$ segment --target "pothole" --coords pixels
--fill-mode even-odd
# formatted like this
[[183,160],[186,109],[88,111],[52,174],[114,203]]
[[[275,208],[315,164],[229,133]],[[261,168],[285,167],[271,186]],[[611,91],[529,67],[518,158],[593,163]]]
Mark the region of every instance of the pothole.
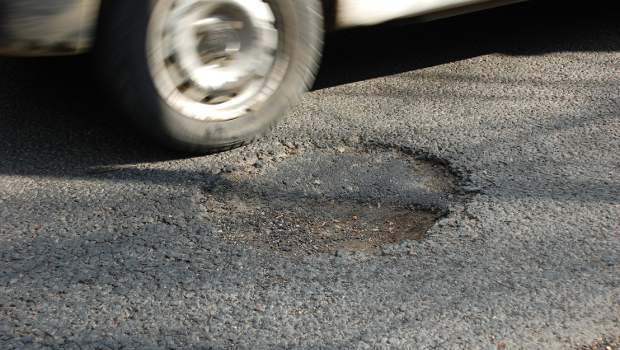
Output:
[[411,155],[392,149],[341,148],[335,150],[309,149],[261,166],[258,172],[250,166],[213,178],[204,188],[201,204],[209,221],[215,224],[217,234],[229,242],[251,245],[260,249],[270,249],[295,255],[337,252],[341,250],[375,252],[383,245],[423,239],[426,233],[445,212],[450,202],[454,200],[457,187],[457,179],[442,162],[417,159]]

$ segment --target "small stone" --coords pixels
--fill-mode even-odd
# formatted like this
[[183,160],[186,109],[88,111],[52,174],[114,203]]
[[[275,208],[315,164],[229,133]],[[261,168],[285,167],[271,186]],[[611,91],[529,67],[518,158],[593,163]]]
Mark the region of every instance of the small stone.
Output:
[[264,167],[264,162],[260,159],[256,161],[253,165],[255,168],[259,168],[259,169]]
[[350,254],[349,253],[349,252],[343,249],[340,249],[336,251],[335,254],[336,257],[345,257]]
[[33,337],[31,336],[25,336],[21,338],[20,337],[20,341],[24,344],[29,344],[33,342]]
[[371,346],[367,343],[363,341],[359,341],[357,345],[357,349],[365,350],[370,349],[371,349]]
[[235,171],[236,170],[235,166],[228,164],[223,167],[222,166],[221,172],[226,173],[231,173]]
[[358,144],[362,141],[361,140],[359,136],[352,136],[348,138],[347,141],[350,144]]
[[322,183],[322,181],[318,179],[314,180],[312,183],[315,185],[321,185]]
[[480,186],[472,185],[465,185],[467,186],[463,186],[462,189],[465,193],[478,193],[482,191],[482,189]]
[[608,266],[613,266],[617,264],[618,263],[617,259],[612,256],[605,256],[600,259]]
[[255,310],[259,312],[265,312],[266,310],[266,306],[263,304],[258,303],[258,304],[255,305]]

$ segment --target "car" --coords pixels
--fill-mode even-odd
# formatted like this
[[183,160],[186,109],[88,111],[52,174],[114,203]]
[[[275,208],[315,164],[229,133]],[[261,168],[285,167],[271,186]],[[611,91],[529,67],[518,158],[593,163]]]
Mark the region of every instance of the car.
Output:
[[91,50],[104,86],[134,124],[166,145],[182,151],[203,153],[228,150],[249,143],[269,131],[301,97],[312,84],[322,53],[324,31],[377,24],[405,18],[432,19],[512,3],[518,1],[464,0],[0,0],[0,54],[27,56],[80,54]]

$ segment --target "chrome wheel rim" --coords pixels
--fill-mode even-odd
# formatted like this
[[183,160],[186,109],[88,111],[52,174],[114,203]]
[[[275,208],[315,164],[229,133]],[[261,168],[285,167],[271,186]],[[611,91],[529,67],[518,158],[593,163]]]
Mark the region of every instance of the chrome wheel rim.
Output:
[[270,5],[262,0],[159,0],[154,8],[149,25],[147,44],[147,53],[150,71],[159,94],[171,107],[186,117],[204,121],[225,121],[235,119],[256,109],[273,94],[283,75],[282,63],[278,65],[280,36],[276,23],[276,17]]

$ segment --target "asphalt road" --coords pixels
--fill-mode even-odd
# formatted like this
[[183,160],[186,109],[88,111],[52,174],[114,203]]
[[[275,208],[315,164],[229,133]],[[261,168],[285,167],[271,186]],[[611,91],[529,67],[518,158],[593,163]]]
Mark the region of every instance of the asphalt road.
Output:
[[592,9],[529,3],[425,24],[357,30],[329,35],[326,57],[315,88],[271,136],[254,145],[223,154],[189,158],[160,149],[122,123],[89,76],[88,57],[0,61],[0,349],[52,347],[66,349],[94,348],[291,349],[575,349],[620,335],[620,23],[617,10],[604,2]]

